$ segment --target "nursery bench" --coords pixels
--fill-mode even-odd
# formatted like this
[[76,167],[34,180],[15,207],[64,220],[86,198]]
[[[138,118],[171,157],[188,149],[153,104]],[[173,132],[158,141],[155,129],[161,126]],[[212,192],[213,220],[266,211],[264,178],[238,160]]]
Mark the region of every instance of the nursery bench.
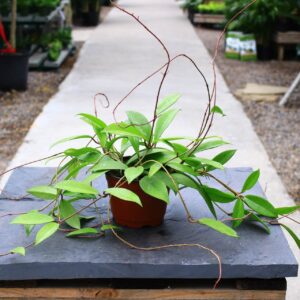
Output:
[[[126,229],[120,233],[122,237],[134,244],[145,247],[176,243],[200,243],[215,250],[221,256],[223,270],[221,283],[217,289],[211,289],[218,275],[218,261],[209,253],[194,247],[176,248],[146,252],[129,248],[119,241],[110,233],[99,239],[68,239],[60,232],[37,247],[28,249],[25,257],[13,255],[0,257],[0,299],[144,299],[285,299],[286,285],[285,277],[297,276],[298,265],[279,226],[271,226],[272,235],[267,235],[259,225],[245,224],[238,228],[239,239],[223,236],[207,227],[188,223],[181,206],[175,197],[171,195],[171,202],[168,208],[164,224],[157,228]],[[10,212],[28,211],[46,205],[44,200],[25,198],[20,201],[11,200],[6,198],[8,194],[15,197],[22,195],[32,185],[47,184],[54,172],[54,168],[22,168],[15,171],[11,176],[0,199],[0,215]],[[31,240],[26,238],[20,225],[8,225],[10,217],[0,219],[0,227],[1,253],[18,246],[27,244]],[[252,169],[246,168],[236,168],[216,172],[218,176],[234,188],[239,188]],[[196,192],[186,189],[183,194],[194,216],[201,217],[209,216],[209,212],[203,207],[198,205],[202,200]],[[251,191],[261,196],[263,192],[258,184]],[[100,178],[98,187],[105,187],[105,178]],[[108,204],[104,202],[100,212]]]
[[217,15],[209,14],[195,13],[193,16],[193,24],[210,24],[215,25],[213,24],[219,25],[224,24],[226,20],[224,16],[225,15]]
[[291,31],[289,32],[279,32],[275,35],[274,40],[277,45],[277,50],[278,60],[283,60],[284,58],[285,47],[288,45],[295,45],[300,44],[300,32],[296,31]]

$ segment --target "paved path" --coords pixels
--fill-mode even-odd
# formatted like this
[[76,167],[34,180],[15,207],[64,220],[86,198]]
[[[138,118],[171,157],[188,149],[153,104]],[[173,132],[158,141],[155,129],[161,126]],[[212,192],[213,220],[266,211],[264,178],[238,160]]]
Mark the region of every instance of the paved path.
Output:
[[[112,106],[136,83],[146,75],[152,72],[166,61],[166,57],[157,42],[128,17],[114,9],[102,25],[93,32],[84,46],[75,67],[61,86],[59,91],[50,101],[41,114],[36,120],[14,159],[12,165],[25,162],[48,155],[55,150],[49,151],[49,145],[60,138],[88,131],[88,127],[82,124],[75,115],[80,112],[92,112],[92,97],[98,92],[105,92],[111,100]],[[261,169],[262,173],[261,185],[266,186],[267,195],[275,204],[288,205],[292,203],[286,192],[249,120],[243,111],[241,104],[233,97],[220,74],[218,72],[218,98],[219,104],[226,113],[227,118],[217,117],[212,133],[222,136],[231,142],[239,150],[237,156],[230,165],[235,166],[250,166]],[[205,48],[174,0],[119,0],[120,5],[132,11],[137,15],[158,34],[170,50],[172,56],[179,53],[187,53],[195,59],[211,83],[212,81],[211,59]],[[186,135],[195,133],[198,128],[201,115],[206,102],[203,84],[191,66],[186,61],[182,60],[176,62],[170,69],[168,81],[163,90],[163,95],[179,91],[183,96],[180,103],[182,111],[177,119],[177,123],[172,129],[178,135],[182,134]],[[127,103],[120,108],[118,116],[122,117],[127,109],[133,109],[140,110],[150,115],[160,74],[156,79],[151,80],[140,89],[135,92]],[[296,294],[300,295],[300,281],[292,278],[289,282],[289,299],[297,299]],[[109,121],[111,117],[109,110],[101,110],[101,117]]]

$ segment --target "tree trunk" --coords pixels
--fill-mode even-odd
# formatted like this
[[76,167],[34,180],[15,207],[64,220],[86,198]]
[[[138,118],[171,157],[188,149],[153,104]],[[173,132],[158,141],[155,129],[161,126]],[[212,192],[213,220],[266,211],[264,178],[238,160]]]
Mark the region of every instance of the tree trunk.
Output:
[[10,38],[11,46],[14,48],[16,48],[16,28],[17,10],[17,0],[12,0],[11,3],[11,19],[10,34]]

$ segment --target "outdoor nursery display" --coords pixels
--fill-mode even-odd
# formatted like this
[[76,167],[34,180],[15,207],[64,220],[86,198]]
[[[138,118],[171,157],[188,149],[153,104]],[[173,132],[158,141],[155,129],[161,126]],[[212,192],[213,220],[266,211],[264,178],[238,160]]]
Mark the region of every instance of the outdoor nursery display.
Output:
[[[6,84],[0,82],[0,89],[4,90],[11,89],[26,89],[28,68],[33,69],[56,69],[60,67],[65,60],[72,52],[74,48],[72,42],[72,32],[70,20],[70,0],[42,0],[15,1],[3,0],[0,4],[0,23],[1,28],[0,45],[0,52],[1,54],[0,61],[8,67],[11,71],[11,75],[5,79]],[[18,56],[7,55],[11,48],[18,52]],[[20,76],[24,80],[17,84],[13,82]],[[16,66],[11,66],[14,61]],[[20,60],[20,55],[24,60]]]
[[[205,226],[233,239],[232,244],[239,236],[239,226],[246,226],[250,223],[260,224],[267,234],[271,232],[269,227],[279,225],[289,232],[300,248],[300,240],[290,228],[281,223],[280,219],[298,210],[299,206],[275,208],[270,201],[260,195],[254,194],[252,188],[257,184],[260,174],[259,170],[253,171],[237,189],[229,185],[218,174],[224,170],[224,166],[236,153],[235,149],[221,151],[212,158],[208,158],[205,151],[229,144],[221,138],[209,135],[215,115],[224,116],[222,109],[216,104],[217,94],[215,81],[211,87],[201,70],[191,58],[184,54],[172,57],[165,45],[139,18],[116,5],[119,10],[131,17],[153,37],[163,49],[167,59],[166,63],[144,79],[119,101],[113,112],[114,122],[109,124],[99,115],[95,106],[95,114],[80,113],[78,117],[91,126],[91,135],[81,134],[58,141],[59,144],[75,140],[84,140],[81,148],[67,148],[63,151],[45,159],[59,159],[58,166],[52,180],[46,185],[31,187],[27,192],[32,196],[46,201],[44,207],[20,213],[11,220],[12,226],[22,226],[29,237],[34,236],[34,240],[27,245],[17,245],[1,255],[9,255],[13,253],[24,255],[28,248],[38,245],[54,234],[62,235],[64,231],[68,237],[79,237],[98,238],[110,233],[129,246],[139,249],[119,236],[121,226],[125,232],[127,227],[140,228],[146,226],[159,226],[163,221],[171,196],[175,195],[191,226]],[[181,111],[176,107],[181,95],[176,93],[161,98],[161,89],[167,77],[169,68],[172,62],[180,57],[188,60],[198,71],[206,89],[207,105],[199,124],[198,133],[195,137],[177,136],[167,136],[164,131],[176,121],[176,115]],[[116,110],[129,96],[133,91],[148,79],[163,71],[163,75],[158,87],[151,119],[134,109],[127,112],[127,118],[121,121],[116,118]],[[210,212],[210,217],[200,218],[188,206],[183,192],[185,188],[195,190],[199,197],[199,207],[206,205]],[[96,187],[96,183],[105,176],[108,186],[101,190]],[[99,209],[103,199],[110,199],[105,215]],[[226,220],[218,219],[217,211],[221,210],[226,216]],[[98,93],[94,99],[103,98],[109,104],[106,94]],[[97,222],[93,227],[89,221],[96,218]],[[159,249],[154,245],[141,249],[154,248]],[[196,246],[184,244],[180,246]],[[212,185],[216,182],[218,186]]]

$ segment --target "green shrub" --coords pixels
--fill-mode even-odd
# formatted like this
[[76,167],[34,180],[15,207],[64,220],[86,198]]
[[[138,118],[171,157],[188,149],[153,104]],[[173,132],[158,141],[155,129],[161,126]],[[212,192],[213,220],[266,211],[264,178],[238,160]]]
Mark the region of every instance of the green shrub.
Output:
[[49,46],[48,55],[48,59],[51,61],[55,61],[59,58],[61,51],[63,47],[62,48],[62,43],[58,40],[54,40]]
[[225,9],[225,5],[224,2],[218,2],[212,1],[206,4],[201,4],[197,6],[197,10],[202,13],[211,14],[223,14]]
[[[284,1],[280,0],[259,0],[252,5],[234,21],[230,25],[229,29],[242,31],[246,33],[254,33],[259,40],[265,45],[269,44],[278,23],[282,18],[287,18],[300,21],[299,12],[300,4],[300,0],[288,0]],[[225,15],[228,21],[229,20],[246,6],[249,2],[249,0],[225,0]]]

